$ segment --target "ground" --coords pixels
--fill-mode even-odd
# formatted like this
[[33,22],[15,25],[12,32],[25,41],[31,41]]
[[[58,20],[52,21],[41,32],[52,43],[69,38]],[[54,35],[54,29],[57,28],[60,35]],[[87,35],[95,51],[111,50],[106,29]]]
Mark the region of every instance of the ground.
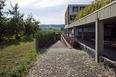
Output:
[[81,50],[75,49],[70,49],[64,45],[61,41],[59,41],[57,42],[49,48],[45,50],[46,52],[42,54],[37,57],[37,61],[34,63],[27,76],[28,77],[115,77],[115,73],[111,70],[108,70],[106,69],[102,66],[97,63],[85,52]]

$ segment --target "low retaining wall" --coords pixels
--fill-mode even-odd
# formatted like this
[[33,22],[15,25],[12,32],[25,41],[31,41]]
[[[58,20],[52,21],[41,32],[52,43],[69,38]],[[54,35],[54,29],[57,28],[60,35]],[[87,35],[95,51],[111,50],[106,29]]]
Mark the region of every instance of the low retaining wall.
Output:
[[72,48],[69,43],[65,40],[65,39],[61,34],[61,40],[68,48]]
[[109,67],[113,69],[115,72],[116,74],[116,62],[109,59],[103,56],[100,56],[99,60],[100,59],[99,61],[101,61],[99,62],[103,64],[105,68]]
[[95,50],[82,43],[78,41],[79,45],[80,43],[80,48],[84,51],[86,51],[91,57],[95,59]]
[[[115,72],[116,74],[116,62],[109,59],[102,55],[99,55],[99,62],[104,65],[105,68],[112,68]],[[95,61],[95,50],[80,42],[77,43],[79,43],[82,50],[87,52],[92,58],[94,58]]]

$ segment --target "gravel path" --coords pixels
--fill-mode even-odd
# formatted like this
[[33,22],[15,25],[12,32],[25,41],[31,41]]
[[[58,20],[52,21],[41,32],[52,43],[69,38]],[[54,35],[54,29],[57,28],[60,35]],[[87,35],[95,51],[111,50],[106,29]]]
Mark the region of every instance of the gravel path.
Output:
[[95,62],[93,60],[86,52],[80,50],[72,49],[67,48],[62,42],[59,41],[57,42],[48,49],[47,49],[45,53],[42,54],[37,57],[37,61],[34,64],[30,70],[28,75],[26,76],[29,77],[115,77],[115,73],[110,70],[107,70],[102,67],[104,66],[101,66]]

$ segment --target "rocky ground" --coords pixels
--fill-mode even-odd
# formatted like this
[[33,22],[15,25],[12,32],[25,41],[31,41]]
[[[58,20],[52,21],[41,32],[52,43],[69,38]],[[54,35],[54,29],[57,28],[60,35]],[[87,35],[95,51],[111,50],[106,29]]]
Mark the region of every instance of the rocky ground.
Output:
[[85,52],[80,50],[72,49],[67,48],[61,41],[56,42],[54,45],[53,44],[50,48],[46,49],[46,52],[42,54],[37,57],[37,61],[34,63],[27,76],[28,77],[115,77],[115,73],[111,70],[106,69],[102,66],[97,63]]

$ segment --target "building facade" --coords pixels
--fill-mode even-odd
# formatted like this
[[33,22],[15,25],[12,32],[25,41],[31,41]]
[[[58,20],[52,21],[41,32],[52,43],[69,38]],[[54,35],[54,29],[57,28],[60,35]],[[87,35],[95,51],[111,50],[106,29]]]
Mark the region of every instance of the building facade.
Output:
[[69,4],[65,13],[65,26],[70,24],[73,23],[75,18],[81,10],[82,10],[87,6],[89,5],[85,5],[73,4]]

